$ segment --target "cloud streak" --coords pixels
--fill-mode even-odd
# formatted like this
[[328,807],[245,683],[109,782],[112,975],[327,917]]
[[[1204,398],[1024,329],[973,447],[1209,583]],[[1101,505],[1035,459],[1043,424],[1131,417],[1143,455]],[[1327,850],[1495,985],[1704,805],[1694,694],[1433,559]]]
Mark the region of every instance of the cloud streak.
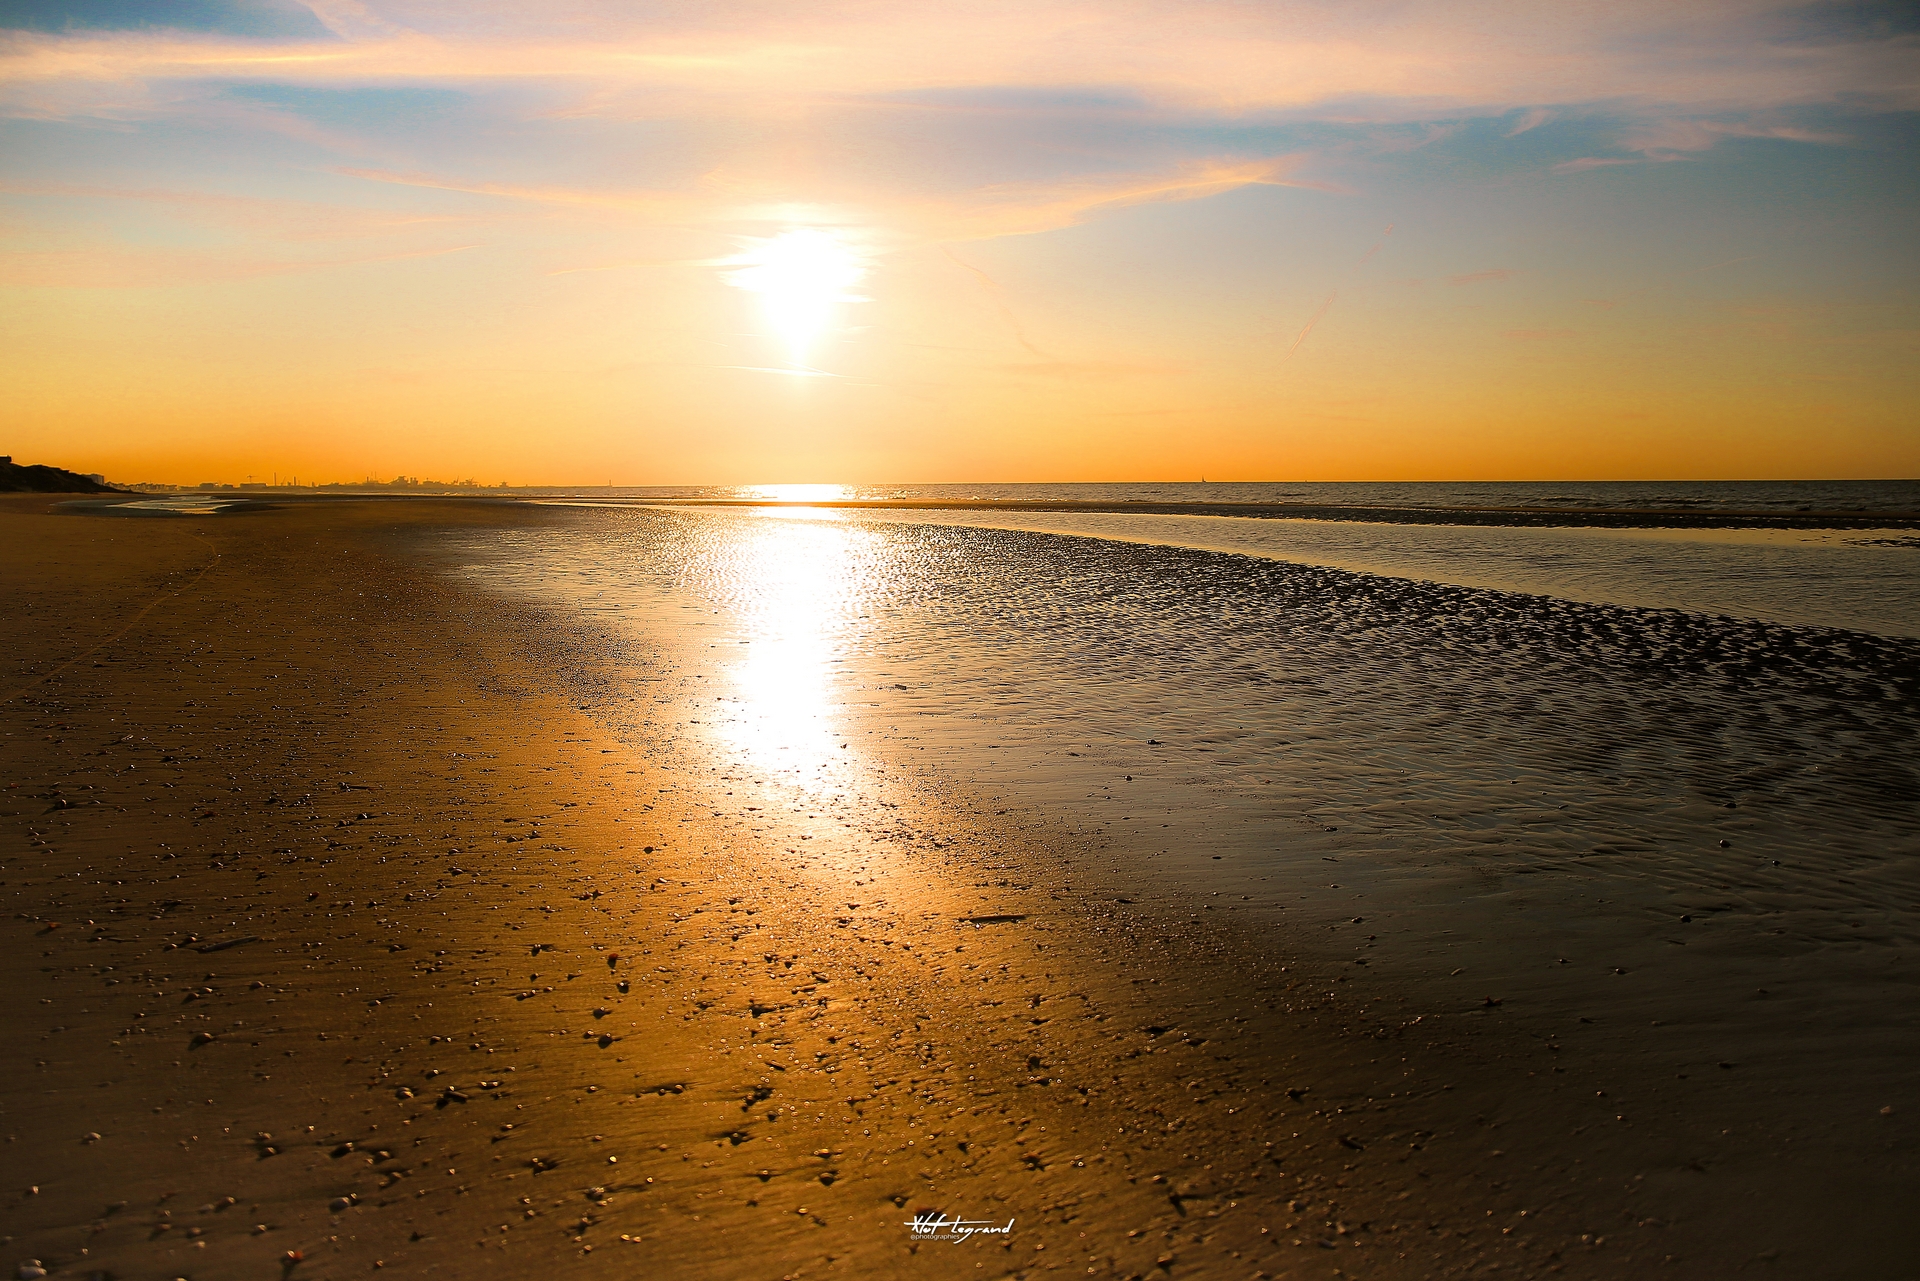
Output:
[[1046,183],[1003,184],[945,197],[900,197],[861,211],[856,200],[839,206],[837,212],[798,209],[772,198],[772,193],[734,189],[715,181],[685,192],[585,188],[478,181],[433,174],[344,167],[336,172],[367,181],[494,197],[594,216],[708,226],[742,226],[791,221],[871,223],[870,234],[890,239],[890,249],[910,243],[976,239],[1043,232],[1074,225],[1096,215],[1134,205],[1198,199],[1249,186],[1316,186],[1290,177],[1302,157],[1286,156],[1254,160],[1200,159],[1159,172],[1129,172]]
[[1282,359],[1283,364],[1291,359],[1295,353],[1302,345],[1313,329],[1329,310],[1338,296],[1337,291],[1328,296],[1316,310],[1299,332]]
[[1639,154],[1621,157],[1584,157],[1555,165],[1552,172],[1570,175],[1614,166],[1682,161],[1707,150],[1728,139],[1768,140],[1821,145],[1843,145],[1853,140],[1848,135],[1834,130],[1748,120],[1670,119],[1631,128],[1618,140],[1621,148]]
[[[1920,39],[1837,30],[1808,39],[1804,7],[1775,0],[1704,0],[1685,7],[1645,0],[1561,13],[1517,0],[1472,0],[1431,6],[1303,0],[1259,6],[1150,0],[1119,8],[1083,0],[982,0],[977,5],[659,1],[642,11],[613,0],[570,0],[485,14],[441,0],[310,0],[330,38],[271,38],[163,30],[0,31],[0,114],[55,124],[134,131],[175,126],[253,142],[255,160],[294,148],[299,163],[355,182],[416,191],[422,215],[481,224],[523,218],[746,235],[775,222],[850,228],[876,250],[1051,232],[1144,204],[1195,201],[1256,186],[1346,192],[1334,175],[1355,158],[1379,164],[1459,145],[1476,119],[1496,147],[1569,150],[1530,163],[1563,175],[1684,160],[1735,138],[1836,146],[1847,136],[1809,116],[1809,109],[1920,110]],[[442,89],[458,119],[429,140],[379,112],[328,114],[311,96]],[[616,244],[606,262],[653,261],[649,252]],[[1511,272],[1453,276],[1454,285],[1497,281]]]
[[1675,7],[1635,0],[1570,15],[1503,0],[1428,6],[1297,4],[1262,7],[1154,2],[1117,8],[1067,3],[900,4],[652,6],[644,23],[626,5],[586,5],[465,25],[445,6],[326,1],[311,6],[339,39],[278,41],[150,31],[7,34],[0,42],[0,75],[9,108],[31,114],[129,111],[161,85],[212,79],[330,85],[379,83],[550,84],[573,89],[579,107],[616,101],[620,89],[680,92],[706,103],[731,98],[767,104],[793,99],[833,100],[969,87],[1117,89],[1150,104],[1238,115],[1339,103],[1346,112],[1409,119],[1452,113],[1528,110],[1513,132],[1537,128],[1557,105],[1629,100],[1725,112],[1851,100],[1920,107],[1913,37],[1787,40],[1785,23],[1802,6],[1740,0]]

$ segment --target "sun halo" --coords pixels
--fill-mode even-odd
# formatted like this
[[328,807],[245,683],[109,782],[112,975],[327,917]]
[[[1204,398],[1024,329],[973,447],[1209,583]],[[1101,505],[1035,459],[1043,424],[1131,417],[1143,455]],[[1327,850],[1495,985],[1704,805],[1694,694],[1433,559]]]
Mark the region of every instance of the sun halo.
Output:
[[850,290],[868,275],[867,258],[837,234],[817,228],[789,228],[774,236],[752,240],[741,253],[725,261],[732,269],[723,276],[728,284],[758,296],[763,316],[784,347],[788,361],[795,366],[804,368],[814,347],[835,322],[840,304],[868,301]]

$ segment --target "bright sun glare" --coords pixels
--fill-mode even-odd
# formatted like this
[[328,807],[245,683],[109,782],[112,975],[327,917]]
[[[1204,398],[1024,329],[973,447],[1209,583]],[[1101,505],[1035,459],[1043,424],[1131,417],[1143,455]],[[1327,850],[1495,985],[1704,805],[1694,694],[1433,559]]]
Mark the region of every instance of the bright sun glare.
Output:
[[740,255],[726,261],[735,268],[724,276],[728,284],[758,295],[766,319],[785,346],[788,362],[797,367],[806,367],[809,354],[836,317],[839,304],[867,300],[848,291],[868,274],[865,257],[833,233],[814,228],[796,228],[751,243]]
[[767,484],[744,487],[743,493],[745,497],[782,502],[829,502],[853,498],[853,490],[847,486],[835,484],[789,483],[785,484]]
[[734,586],[743,633],[730,674],[731,707],[720,721],[720,730],[740,759],[809,789],[844,784],[849,762],[843,707],[848,692],[839,685],[842,650],[856,632],[878,583],[871,576],[874,559],[872,531],[841,524],[781,521],[747,528],[727,551],[724,570]]

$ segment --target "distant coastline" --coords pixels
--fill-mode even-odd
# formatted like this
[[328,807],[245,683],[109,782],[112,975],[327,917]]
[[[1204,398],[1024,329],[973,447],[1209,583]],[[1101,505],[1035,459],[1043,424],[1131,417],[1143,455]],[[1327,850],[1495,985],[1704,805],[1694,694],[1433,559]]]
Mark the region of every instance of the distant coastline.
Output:
[[0,456],[0,492],[15,493],[113,493],[126,492],[106,482],[104,476],[79,474],[56,467],[36,464],[26,465],[15,463],[10,456]]

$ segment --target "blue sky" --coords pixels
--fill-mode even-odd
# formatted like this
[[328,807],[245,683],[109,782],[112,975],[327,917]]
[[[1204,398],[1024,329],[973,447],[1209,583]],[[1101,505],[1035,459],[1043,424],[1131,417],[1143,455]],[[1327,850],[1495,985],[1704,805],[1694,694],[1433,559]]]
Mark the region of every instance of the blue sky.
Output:
[[[266,451],[354,470],[525,469],[609,454],[690,476],[767,465],[1046,478],[1098,458],[1143,477],[1212,449],[1220,475],[1422,468],[1685,472],[1914,473],[1920,28],[1912,6],[1721,0],[1566,9],[1491,0],[1454,4],[718,4],[482,6],[431,1],[0,4],[0,274],[25,393],[4,413],[16,437],[77,442],[105,465],[159,467],[191,421],[190,469]],[[787,253],[808,244],[835,261],[783,265],[795,282],[857,274],[860,291],[793,306],[741,292],[736,259]],[[564,424],[535,442],[517,424],[527,405],[565,406]],[[476,462],[434,461],[460,422]],[[1093,441],[1124,416],[1166,424]],[[438,423],[408,445],[397,420]]]

